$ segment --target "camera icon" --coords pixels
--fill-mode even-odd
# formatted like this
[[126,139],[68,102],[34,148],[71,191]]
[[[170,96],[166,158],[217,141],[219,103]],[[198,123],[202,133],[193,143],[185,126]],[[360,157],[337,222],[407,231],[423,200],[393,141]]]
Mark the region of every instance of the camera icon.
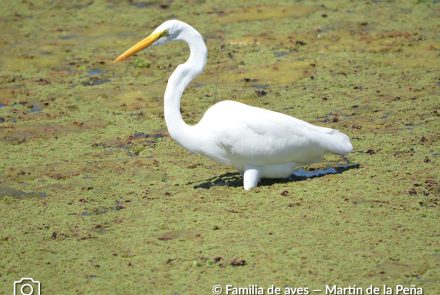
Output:
[[13,290],[13,295],[40,295],[40,282],[28,277],[24,277],[18,281],[14,281]]

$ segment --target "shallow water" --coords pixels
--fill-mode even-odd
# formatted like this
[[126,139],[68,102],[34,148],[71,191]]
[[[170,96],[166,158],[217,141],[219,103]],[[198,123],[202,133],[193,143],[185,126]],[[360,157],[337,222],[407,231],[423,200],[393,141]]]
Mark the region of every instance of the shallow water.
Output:
[[[427,294],[440,294],[439,162],[439,25],[440,9],[438,1],[294,1],[118,1],[108,0],[61,2],[41,1],[3,1],[0,7],[0,229],[0,294],[10,294],[13,281],[27,276],[41,281],[43,294],[210,294],[213,284],[298,286],[321,289],[326,284],[376,286],[400,284],[422,286]],[[347,158],[361,167],[332,174],[347,162],[330,155],[321,163],[298,170],[292,179],[265,181],[255,190],[244,192],[238,172],[182,150],[167,134],[163,116],[163,92],[172,69],[187,58],[188,50],[182,43],[152,48],[125,62],[113,64],[115,58],[166,19],[177,18],[194,25],[206,38],[210,56],[205,72],[192,83],[183,96],[182,111],[185,121],[192,124],[198,121],[209,106],[220,100],[231,99],[292,115],[318,125],[339,129],[351,137],[355,149]],[[196,188],[206,182],[211,189]]]
[[2,197],[6,197],[8,196],[16,198],[25,198],[38,197],[43,198],[47,197],[47,194],[43,192],[27,192],[10,188],[8,187],[0,187],[0,198]]
[[[260,184],[260,186],[272,185],[275,183],[283,183],[297,181],[301,181],[333,174],[339,174],[351,169],[356,169],[361,166],[358,164],[340,164],[334,167],[327,167],[319,169],[298,169],[292,172],[292,175],[285,179],[263,179]],[[193,186],[195,188],[203,188],[208,189],[215,186],[222,186],[241,187],[243,186],[243,182],[242,178],[239,173],[226,173],[224,174],[207,180]],[[192,184],[191,182],[187,184]]]

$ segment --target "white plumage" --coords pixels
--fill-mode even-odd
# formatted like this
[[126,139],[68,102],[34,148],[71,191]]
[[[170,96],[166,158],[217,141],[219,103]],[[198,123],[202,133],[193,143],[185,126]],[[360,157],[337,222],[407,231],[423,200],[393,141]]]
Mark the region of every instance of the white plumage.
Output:
[[317,126],[284,114],[263,109],[232,101],[221,101],[208,109],[199,123],[193,126],[187,125],[182,119],[180,111],[180,98],[187,85],[204,70],[207,58],[207,50],[202,37],[193,27],[181,21],[171,20],[163,23],[152,34],[129,49],[115,60],[121,60],[151,45],[159,45],[175,40],[183,40],[190,46],[190,57],[185,63],[178,66],[169,79],[165,93],[164,102],[165,119],[170,136],[189,151],[204,155],[218,162],[235,167],[243,176],[243,185],[246,190],[256,187],[261,178],[284,178],[290,176],[295,167],[320,161],[325,153],[345,154],[351,152],[352,148],[349,138],[338,130]]

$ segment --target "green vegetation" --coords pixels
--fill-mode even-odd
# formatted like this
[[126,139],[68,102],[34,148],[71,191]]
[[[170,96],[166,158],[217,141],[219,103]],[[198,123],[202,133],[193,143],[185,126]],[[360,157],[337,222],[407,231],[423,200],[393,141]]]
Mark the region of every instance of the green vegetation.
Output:
[[[423,287],[427,295],[440,294],[440,252],[439,119],[440,69],[439,56],[440,6],[438,1],[355,1],[277,1],[191,1],[8,1],[0,5],[0,250],[0,294],[11,294],[13,281],[28,275],[42,282],[42,294],[211,294],[212,284],[299,286],[321,288],[326,284],[369,286],[404,284]],[[197,122],[209,106],[220,100],[232,99],[292,115],[315,124],[338,129],[351,136],[355,151],[347,157],[361,167],[339,174],[298,181],[267,182],[255,190],[245,193],[234,170],[183,150],[168,136],[163,118],[163,94],[168,77],[175,66],[187,59],[188,51],[184,44],[175,43],[145,51],[126,62],[113,64],[115,58],[165,20],[176,17],[193,25],[205,36],[210,54],[206,72],[192,83],[183,96],[182,113],[188,123]],[[230,183],[206,188],[193,188],[213,181]],[[320,167],[335,165],[340,159],[330,156]]]

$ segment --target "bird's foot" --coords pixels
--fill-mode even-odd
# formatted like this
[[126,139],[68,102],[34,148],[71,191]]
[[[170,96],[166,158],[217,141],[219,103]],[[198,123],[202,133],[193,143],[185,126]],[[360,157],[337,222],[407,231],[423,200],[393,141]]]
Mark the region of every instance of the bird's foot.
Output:
[[260,172],[257,168],[253,166],[248,166],[250,167],[246,167],[244,172],[243,175],[243,186],[245,190],[249,190],[253,188],[257,187],[258,183],[260,180],[261,176]]

